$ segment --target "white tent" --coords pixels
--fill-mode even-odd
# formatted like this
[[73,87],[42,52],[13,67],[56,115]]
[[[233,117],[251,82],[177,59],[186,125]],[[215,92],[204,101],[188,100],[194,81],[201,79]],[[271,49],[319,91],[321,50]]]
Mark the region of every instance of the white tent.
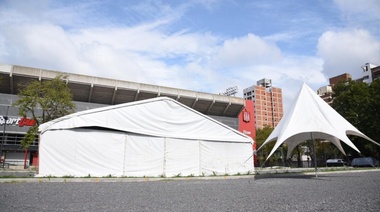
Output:
[[205,175],[246,173],[254,169],[252,162],[248,159],[252,154],[252,144],[253,140],[249,137],[172,99],[165,97],[151,99],[89,110],[76,113],[42,124],[39,128],[40,132],[39,160],[39,176],[109,176],[131,176],[135,177],[152,176],[200,176]]
[[378,145],[380,145],[362,133],[346,120],[320,97],[309,87],[304,83],[299,93],[289,111],[281,120],[274,130],[258,150],[268,143],[277,140],[274,147],[266,159],[268,159],[283,142],[287,143],[288,147],[288,152],[287,157],[289,157],[291,152],[297,145],[306,140],[321,139],[330,140],[344,155],[345,153],[339,141],[342,141],[360,153],[360,152],[356,147],[349,139],[346,135],[355,135],[366,139]]

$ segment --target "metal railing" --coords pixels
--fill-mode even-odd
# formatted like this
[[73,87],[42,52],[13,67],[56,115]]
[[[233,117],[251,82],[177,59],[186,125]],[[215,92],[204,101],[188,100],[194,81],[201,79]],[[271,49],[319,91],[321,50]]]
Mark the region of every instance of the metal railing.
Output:
[[[260,161],[256,164],[254,165],[257,167],[269,167],[280,166],[284,167],[301,168],[313,168],[314,166],[314,161],[311,160],[307,161],[299,161],[301,162],[295,161],[289,161],[291,160],[285,161],[281,160],[277,161],[271,161],[269,160],[264,163],[265,162]],[[320,167],[325,167],[327,166],[326,161],[322,160],[317,160],[317,166]]]
[[[4,139],[3,145],[21,145],[21,140],[23,139],[25,135],[23,134],[5,134]],[[31,144],[31,146],[38,146],[38,137],[36,137],[36,138]],[[3,137],[4,136],[0,135],[0,141],[3,141]]]

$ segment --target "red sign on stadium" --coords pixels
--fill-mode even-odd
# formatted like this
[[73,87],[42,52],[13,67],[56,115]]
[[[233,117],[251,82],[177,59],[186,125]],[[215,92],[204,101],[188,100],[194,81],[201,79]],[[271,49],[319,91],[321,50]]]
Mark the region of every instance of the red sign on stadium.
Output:
[[243,121],[247,123],[250,122],[251,118],[250,116],[250,112],[245,109],[244,108],[243,115]]
[[14,118],[12,117],[0,116],[0,126],[6,125],[9,126],[17,126],[21,127],[28,126],[34,126],[36,122],[36,120],[24,117],[20,117]]

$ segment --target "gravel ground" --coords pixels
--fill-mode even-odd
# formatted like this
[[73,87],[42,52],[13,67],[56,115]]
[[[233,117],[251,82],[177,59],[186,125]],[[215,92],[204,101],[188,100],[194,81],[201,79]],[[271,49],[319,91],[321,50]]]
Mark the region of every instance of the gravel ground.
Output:
[[366,172],[322,173],[317,176],[297,174],[293,175],[260,175],[255,178],[212,180],[174,180],[147,182],[108,182],[88,183],[83,182],[65,183],[0,183],[0,211],[117,211],[351,211],[380,211],[380,171],[364,171]]

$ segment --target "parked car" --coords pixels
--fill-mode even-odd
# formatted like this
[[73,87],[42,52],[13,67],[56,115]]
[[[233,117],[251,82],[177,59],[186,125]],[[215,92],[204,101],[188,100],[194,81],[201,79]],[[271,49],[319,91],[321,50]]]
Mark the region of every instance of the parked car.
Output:
[[346,163],[343,159],[329,159],[326,161],[326,165],[329,167],[339,166],[343,166],[347,164]]
[[360,158],[354,158],[351,163],[351,166],[356,167],[375,167],[379,166],[379,161],[376,159],[372,157],[364,157]]

